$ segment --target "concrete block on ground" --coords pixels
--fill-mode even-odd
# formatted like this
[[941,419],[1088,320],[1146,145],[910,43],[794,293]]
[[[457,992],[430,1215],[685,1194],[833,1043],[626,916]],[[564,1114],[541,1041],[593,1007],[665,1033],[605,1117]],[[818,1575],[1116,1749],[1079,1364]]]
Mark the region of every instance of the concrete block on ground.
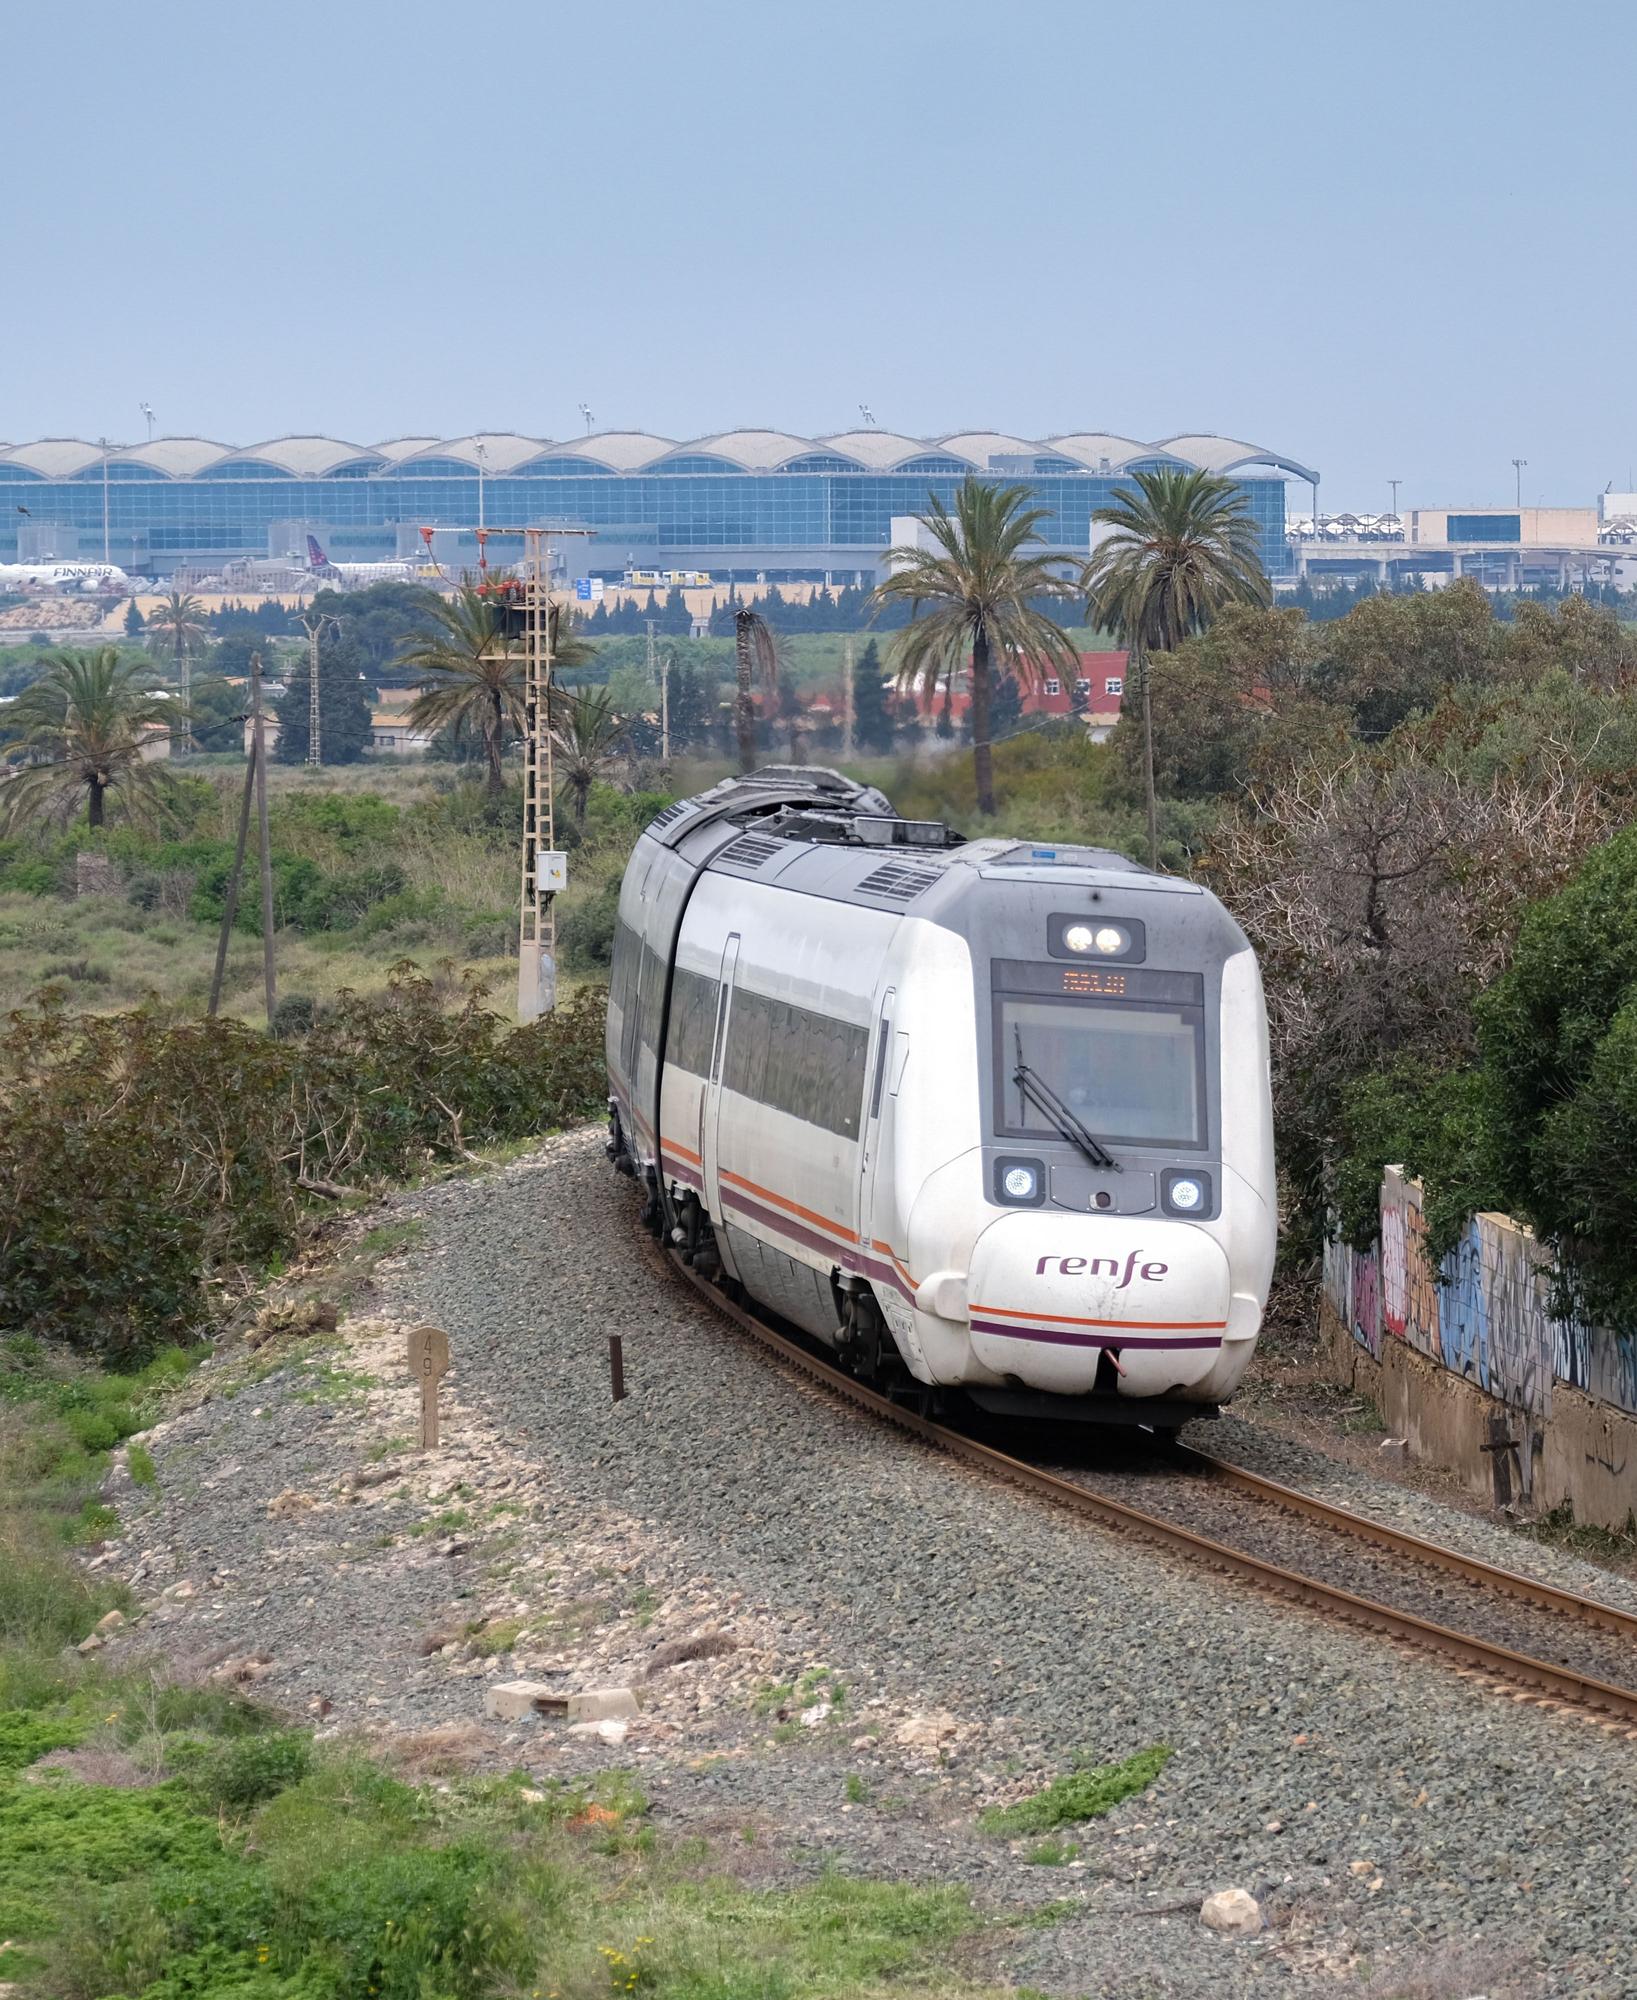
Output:
[[492,1684],[484,1689],[484,1714],[491,1719],[506,1721],[524,1720],[558,1708],[562,1698],[546,1683],[528,1680],[513,1680]]
[[570,1724],[633,1717],[640,1713],[633,1690],[623,1687],[582,1691],[568,1696],[566,1713]]

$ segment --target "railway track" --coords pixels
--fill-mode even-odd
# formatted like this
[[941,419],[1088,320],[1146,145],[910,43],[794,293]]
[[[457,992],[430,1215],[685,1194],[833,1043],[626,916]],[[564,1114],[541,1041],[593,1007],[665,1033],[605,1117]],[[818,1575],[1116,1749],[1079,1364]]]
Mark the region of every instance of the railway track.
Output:
[[[1187,1446],[1168,1453],[1168,1470],[1193,1473],[1185,1485],[1216,1496],[1230,1494],[1247,1500],[1257,1519],[1224,1534],[1140,1507],[1107,1490],[1110,1475],[1057,1470],[1029,1462],[899,1404],[851,1377],[724,1294],[667,1251],[666,1260],[716,1309],[812,1381],[949,1455],[1030,1494],[1352,1625],[1454,1660],[1472,1680],[1512,1697],[1559,1705],[1637,1737],[1637,1673],[1637,1614],[1503,1569]],[[1385,1557],[1401,1567],[1398,1596],[1435,1596],[1457,1585],[1472,1611],[1467,1624],[1494,1624],[1481,1605],[1504,1599],[1537,1634],[1546,1628],[1553,1650],[1575,1652],[1579,1634],[1596,1635],[1594,1662],[1544,1658],[1478,1630],[1463,1630],[1319,1575],[1309,1547],[1299,1568],[1264,1551],[1277,1542],[1273,1518],[1300,1525],[1304,1542],[1331,1549],[1339,1542],[1364,1546],[1371,1570]]]

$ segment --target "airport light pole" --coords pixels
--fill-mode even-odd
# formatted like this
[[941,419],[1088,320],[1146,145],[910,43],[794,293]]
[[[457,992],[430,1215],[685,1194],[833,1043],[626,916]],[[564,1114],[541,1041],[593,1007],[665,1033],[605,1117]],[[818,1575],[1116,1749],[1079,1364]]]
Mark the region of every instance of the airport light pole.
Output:
[[1516,457],[1511,460],[1515,470],[1516,486],[1516,504],[1521,513],[1521,472],[1529,461],[1520,457]]
[[110,512],[109,457],[112,447],[105,436],[99,438],[98,443],[102,453],[102,556],[105,565],[110,561]]
[[1396,522],[1398,515],[1398,507],[1397,496],[1399,487],[1402,483],[1401,479],[1393,478],[1388,481],[1392,496],[1392,516]]
[[478,487],[478,527],[481,532],[485,527],[485,476],[487,456],[487,447],[479,442],[474,448],[477,465]]

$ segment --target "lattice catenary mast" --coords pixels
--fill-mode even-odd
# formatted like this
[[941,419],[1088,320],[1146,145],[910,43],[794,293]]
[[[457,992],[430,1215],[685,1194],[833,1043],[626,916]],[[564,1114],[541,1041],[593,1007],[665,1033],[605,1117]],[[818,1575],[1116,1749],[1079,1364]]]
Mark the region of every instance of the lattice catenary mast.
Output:
[[522,882],[520,904],[518,1015],[526,1023],[553,1009],[556,995],[555,894],[566,886],[566,860],[555,841],[555,780],[551,718],[552,664],[550,538],[552,534],[591,534],[592,530],[525,528],[524,600],[526,655]]

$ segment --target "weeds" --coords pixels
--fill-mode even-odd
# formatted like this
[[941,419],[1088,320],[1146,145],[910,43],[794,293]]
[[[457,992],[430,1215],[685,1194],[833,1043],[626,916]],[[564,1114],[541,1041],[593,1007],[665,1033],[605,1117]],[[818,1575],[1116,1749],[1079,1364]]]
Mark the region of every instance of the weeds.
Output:
[[1099,1816],[1126,1798],[1146,1789],[1159,1775],[1174,1752],[1167,1746],[1157,1744],[1113,1765],[1078,1765],[1037,1793],[1006,1807],[990,1808],[979,1814],[979,1824],[987,1832],[1009,1835],[1045,1833]]
[[1628,1514],[1626,1527],[1618,1532],[1590,1523],[1580,1523],[1575,1518],[1572,1502],[1565,1503],[1532,1521],[1510,1521],[1514,1531],[1542,1544],[1563,1549],[1596,1561],[1628,1564],[1637,1556],[1637,1516]]
[[1024,1859],[1029,1865],[1046,1866],[1064,1866],[1075,1858],[1079,1851],[1077,1843],[1048,1839],[1039,1843],[1025,1854]]

